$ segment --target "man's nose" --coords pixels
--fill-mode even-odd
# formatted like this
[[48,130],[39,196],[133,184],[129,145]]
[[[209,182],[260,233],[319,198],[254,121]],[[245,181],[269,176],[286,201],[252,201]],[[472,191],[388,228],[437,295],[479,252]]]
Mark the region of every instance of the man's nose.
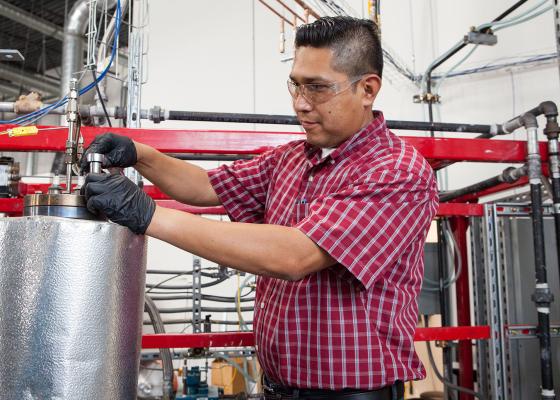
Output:
[[311,111],[313,107],[312,108],[312,104],[300,93],[297,93],[296,97],[293,98],[293,105],[294,109],[296,112],[301,111]]

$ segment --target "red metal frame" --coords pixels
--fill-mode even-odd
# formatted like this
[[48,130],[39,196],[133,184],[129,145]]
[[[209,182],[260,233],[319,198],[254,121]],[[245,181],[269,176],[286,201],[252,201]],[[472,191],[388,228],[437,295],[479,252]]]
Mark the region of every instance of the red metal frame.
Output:
[[[259,154],[272,147],[284,144],[290,141],[304,139],[304,134],[297,132],[266,132],[244,131],[136,129],[124,128],[111,128],[111,131],[127,136],[135,140],[149,145],[165,153],[241,154]],[[526,145],[525,141],[451,138],[435,138],[412,136],[402,136],[406,141],[412,145],[427,159],[434,163],[441,161],[499,162],[510,163],[520,163],[526,160]],[[39,131],[37,136],[17,137],[0,136],[0,150],[5,151],[65,151],[66,129],[61,126],[60,130]],[[81,131],[86,145],[90,143],[96,135],[106,132],[107,127],[82,127]],[[543,158],[547,155],[547,143],[541,142],[540,148]],[[14,126],[12,125],[0,125],[0,132]]]
[[[111,131],[149,145],[165,153],[222,154],[259,154],[270,148],[295,140],[305,139],[302,132],[277,132],[145,129],[111,128]],[[402,138],[415,147],[429,162],[435,170],[459,161],[479,162],[522,163],[526,157],[526,145],[525,141],[477,139],[437,138],[406,136]],[[489,326],[470,326],[470,314],[468,293],[468,274],[463,274],[457,285],[459,323],[466,326],[435,328],[417,328],[414,340],[460,340],[459,351],[460,372],[459,381],[462,386],[472,387],[472,357],[471,340],[488,339],[490,334]],[[249,346],[254,344],[253,332],[227,332],[207,334],[186,334],[144,335],[143,348],[186,347],[212,347]],[[468,222],[466,217],[483,215],[483,206],[476,203],[481,196],[494,193],[524,184],[525,179],[513,185],[499,185],[476,194],[457,199],[453,202],[441,204],[437,215],[444,217],[452,217],[454,231],[461,249],[461,257],[466,264],[466,238],[465,233]],[[0,136],[0,151],[64,151],[67,131],[64,126],[59,129],[39,131],[38,136],[16,137]],[[145,191],[163,206],[199,214],[224,214],[223,207],[200,208],[187,206],[170,199],[153,186],[146,186]],[[22,198],[0,199],[0,211],[12,215],[22,215]],[[96,135],[107,132],[106,127],[82,127],[81,132],[87,146]],[[48,185],[21,183],[20,196],[38,191],[45,192]],[[544,160],[547,156],[547,145],[542,141],[539,148]],[[13,126],[0,125],[0,132]],[[462,396],[462,400],[470,398]]]
[[[189,334],[149,334],[143,335],[142,342],[143,349],[168,348],[193,348],[216,347],[233,347],[254,346],[255,342],[253,332],[243,332],[234,331],[230,332],[207,333]],[[481,340],[490,338],[490,326],[459,326],[457,327],[445,327],[417,328],[414,337],[414,341],[433,341],[437,340],[441,341],[460,340]]]
[[[473,390],[474,388],[472,343],[468,340],[463,340],[459,342],[458,351],[459,371],[458,369],[458,385]],[[456,284],[457,314],[457,321],[459,326],[468,326],[471,324],[470,313],[470,300],[469,277],[468,273],[462,273],[459,277]],[[462,265],[468,266],[467,243],[467,231],[469,224],[467,217],[452,217],[450,220],[452,230],[460,250],[458,256]],[[459,395],[459,400],[475,400],[472,395],[461,392]]]
[[[144,190],[155,200],[158,205],[165,207],[198,214],[225,215],[225,210],[221,207],[195,207],[186,205],[172,200],[155,186],[149,185],[145,185]],[[466,216],[483,216],[483,206],[479,204],[457,203],[441,203],[437,214],[444,217],[457,215]],[[0,212],[6,213],[14,216],[21,215],[23,211],[23,197],[16,198],[0,198]],[[19,188],[20,196],[39,192],[46,193],[50,184],[40,184],[20,183]]]
[[[128,136],[135,140],[149,145],[163,152],[170,153],[227,154],[259,154],[272,147],[303,138],[305,134],[298,132],[266,132],[244,131],[190,130],[140,129],[118,128],[110,128],[113,132]],[[477,139],[437,138],[407,136],[403,138],[423,154],[434,166],[458,161],[520,163],[524,161],[526,152],[526,143],[522,141]],[[60,129],[39,131],[38,136],[16,137],[0,136],[0,151],[65,151],[66,128],[60,126]],[[482,216],[482,206],[468,203],[475,202],[481,196],[512,188],[526,182],[522,181],[512,185],[506,184],[448,203],[441,204],[438,216]],[[201,214],[224,214],[221,208],[200,209],[174,202],[154,187],[147,186],[146,190],[161,206]],[[0,199],[0,211],[12,215],[21,215],[22,209],[21,199]],[[94,137],[107,131],[106,127],[82,127],[81,131],[86,145],[90,143]],[[20,189],[21,195],[46,191],[46,185],[35,185],[27,184]],[[546,142],[540,144],[541,156],[546,157],[547,153]],[[12,125],[0,125],[0,132],[14,126]]]

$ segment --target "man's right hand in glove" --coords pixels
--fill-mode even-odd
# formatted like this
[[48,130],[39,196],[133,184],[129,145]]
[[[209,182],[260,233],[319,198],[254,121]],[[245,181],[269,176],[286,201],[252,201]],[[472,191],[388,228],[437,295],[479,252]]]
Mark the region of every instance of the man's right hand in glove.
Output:
[[221,204],[210,182],[206,171],[199,167],[168,156],[145,144],[132,141],[129,137],[108,133],[96,137],[87,149],[81,160],[81,167],[83,171],[88,172],[87,154],[98,153],[105,155],[105,161],[102,166],[106,168],[118,167],[122,168],[133,167],[145,178],[173,199],[187,204],[199,206],[216,206]]
[[130,138],[112,133],[107,133],[96,137],[87,149],[81,159],[81,169],[87,171],[88,167],[87,158],[87,154],[94,153],[99,153],[105,155],[105,161],[102,167],[105,168],[109,168],[116,167],[125,168],[134,166],[138,161],[138,156],[135,144]]

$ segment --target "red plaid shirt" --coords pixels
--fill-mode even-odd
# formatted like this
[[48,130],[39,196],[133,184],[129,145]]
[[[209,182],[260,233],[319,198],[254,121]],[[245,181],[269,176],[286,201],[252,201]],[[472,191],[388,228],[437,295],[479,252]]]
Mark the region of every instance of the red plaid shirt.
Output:
[[329,155],[321,160],[321,151],[302,140],[277,147],[252,160],[238,162],[209,171],[210,181],[232,221],[285,225],[298,228],[337,260],[337,264],[295,282],[260,276],[257,281],[254,323],[254,330],[259,360],[265,373],[272,380],[285,386],[339,390],[344,388],[373,389],[391,384],[397,380],[405,381],[424,378],[425,371],[414,350],[413,337],[417,320],[417,299],[423,276],[423,247],[429,226],[437,207],[437,191],[433,172],[423,157],[414,149],[388,130],[382,114],[376,111],[374,121],[340,145]]

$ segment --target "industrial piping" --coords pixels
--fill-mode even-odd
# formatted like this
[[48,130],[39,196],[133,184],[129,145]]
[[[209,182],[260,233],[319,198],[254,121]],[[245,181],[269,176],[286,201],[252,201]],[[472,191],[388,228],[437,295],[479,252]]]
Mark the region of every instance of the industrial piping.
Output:
[[[287,115],[232,113],[199,112],[185,111],[167,111],[158,106],[154,106],[150,109],[142,109],[140,113],[141,119],[149,119],[155,123],[159,123],[166,120],[242,123],[289,125],[301,125],[295,116]],[[387,125],[390,129],[399,130],[411,130],[426,131],[435,130],[447,132],[468,133],[481,133],[488,137],[505,134],[500,124],[488,124],[446,123],[434,122],[387,120]],[[81,117],[104,117],[105,113],[101,107],[85,105],[79,107]],[[108,114],[111,118],[122,119],[126,118],[126,109],[121,107],[107,107]],[[0,112],[17,112],[16,102],[0,102]],[[65,115],[66,111],[63,106],[49,111],[53,114]],[[41,104],[41,108],[51,104]],[[37,110],[25,110],[27,112]]]
[[[432,72],[452,57],[462,49],[467,46],[468,42],[467,41],[463,41],[451,49],[438,59],[431,63],[424,75],[426,80],[426,91],[428,106],[429,123],[433,123],[433,104],[435,97],[431,92]],[[514,11],[528,0],[520,0],[493,20],[492,22],[498,22]],[[481,33],[487,33],[491,28],[481,29]],[[434,135],[434,129],[430,130],[432,138]]]
[[463,188],[452,191],[442,192],[439,195],[440,202],[447,202],[453,200],[462,196],[475,193],[497,185],[503,183],[514,183],[523,176],[527,175],[528,167],[526,165],[517,168],[513,167],[508,167],[500,174],[485,180]]
[[[426,78],[426,96],[428,104],[428,109],[429,123],[434,125],[433,116],[433,102],[437,99],[431,92],[432,72],[457,53],[466,46],[469,42],[463,41],[450,50],[445,54],[432,62],[424,75]],[[493,20],[493,22],[499,21],[514,11],[528,0],[520,0]],[[451,362],[449,354],[446,348],[443,349],[444,359],[444,377],[448,377],[447,371],[451,371]],[[445,299],[440,299],[440,303],[442,316],[442,325],[446,327],[449,323],[449,318],[445,305]],[[443,259],[441,255],[443,251],[439,244],[438,253],[438,269],[443,280],[445,272],[442,265]],[[480,138],[488,138],[496,135],[494,132],[481,132]],[[442,243],[441,226],[438,220],[438,243]],[[447,296],[443,287],[440,292],[440,297]],[[434,128],[429,129],[432,138],[436,130],[440,130]],[[489,29],[483,29],[480,33],[487,33]],[[461,359],[458,364],[462,364]]]
[[541,183],[542,169],[537,136],[537,130],[538,126],[536,117],[532,112],[536,113],[540,107],[523,114],[503,124],[505,131],[511,132],[520,127],[525,127],[527,134],[527,162],[531,196],[531,215],[532,219],[536,285],[532,300],[536,304],[538,316],[537,335],[539,339],[540,349],[541,379],[541,400],[552,400],[556,398],[554,390],[553,379],[550,325],[550,304],[554,300],[547,281],[547,271],[545,259],[544,226],[541,192]]
[[[62,97],[67,94],[70,81],[72,78],[73,74],[81,70],[83,66],[83,49],[84,37],[87,27],[89,12],[89,6],[90,0],[78,0],[72,8],[68,16],[64,29],[64,33],[62,57],[62,71],[60,85],[60,94]],[[117,0],[108,0],[107,8],[111,8],[115,6]]]
[[545,115],[547,121],[543,132],[547,136],[548,142],[548,155],[549,173],[551,178],[552,184],[553,210],[555,225],[557,256],[560,277],[560,168],[559,147],[558,136],[560,132],[560,128],[557,121],[558,113],[556,104],[550,101],[541,103],[540,108],[541,113]]
[[[163,369],[163,400],[170,400],[174,399],[173,384],[173,364],[170,349],[166,348],[161,348],[159,350],[162,361]],[[165,333],[165,327],[154,301],[147,295],[145,295],[145,310],[148,314],[155,333]]]

